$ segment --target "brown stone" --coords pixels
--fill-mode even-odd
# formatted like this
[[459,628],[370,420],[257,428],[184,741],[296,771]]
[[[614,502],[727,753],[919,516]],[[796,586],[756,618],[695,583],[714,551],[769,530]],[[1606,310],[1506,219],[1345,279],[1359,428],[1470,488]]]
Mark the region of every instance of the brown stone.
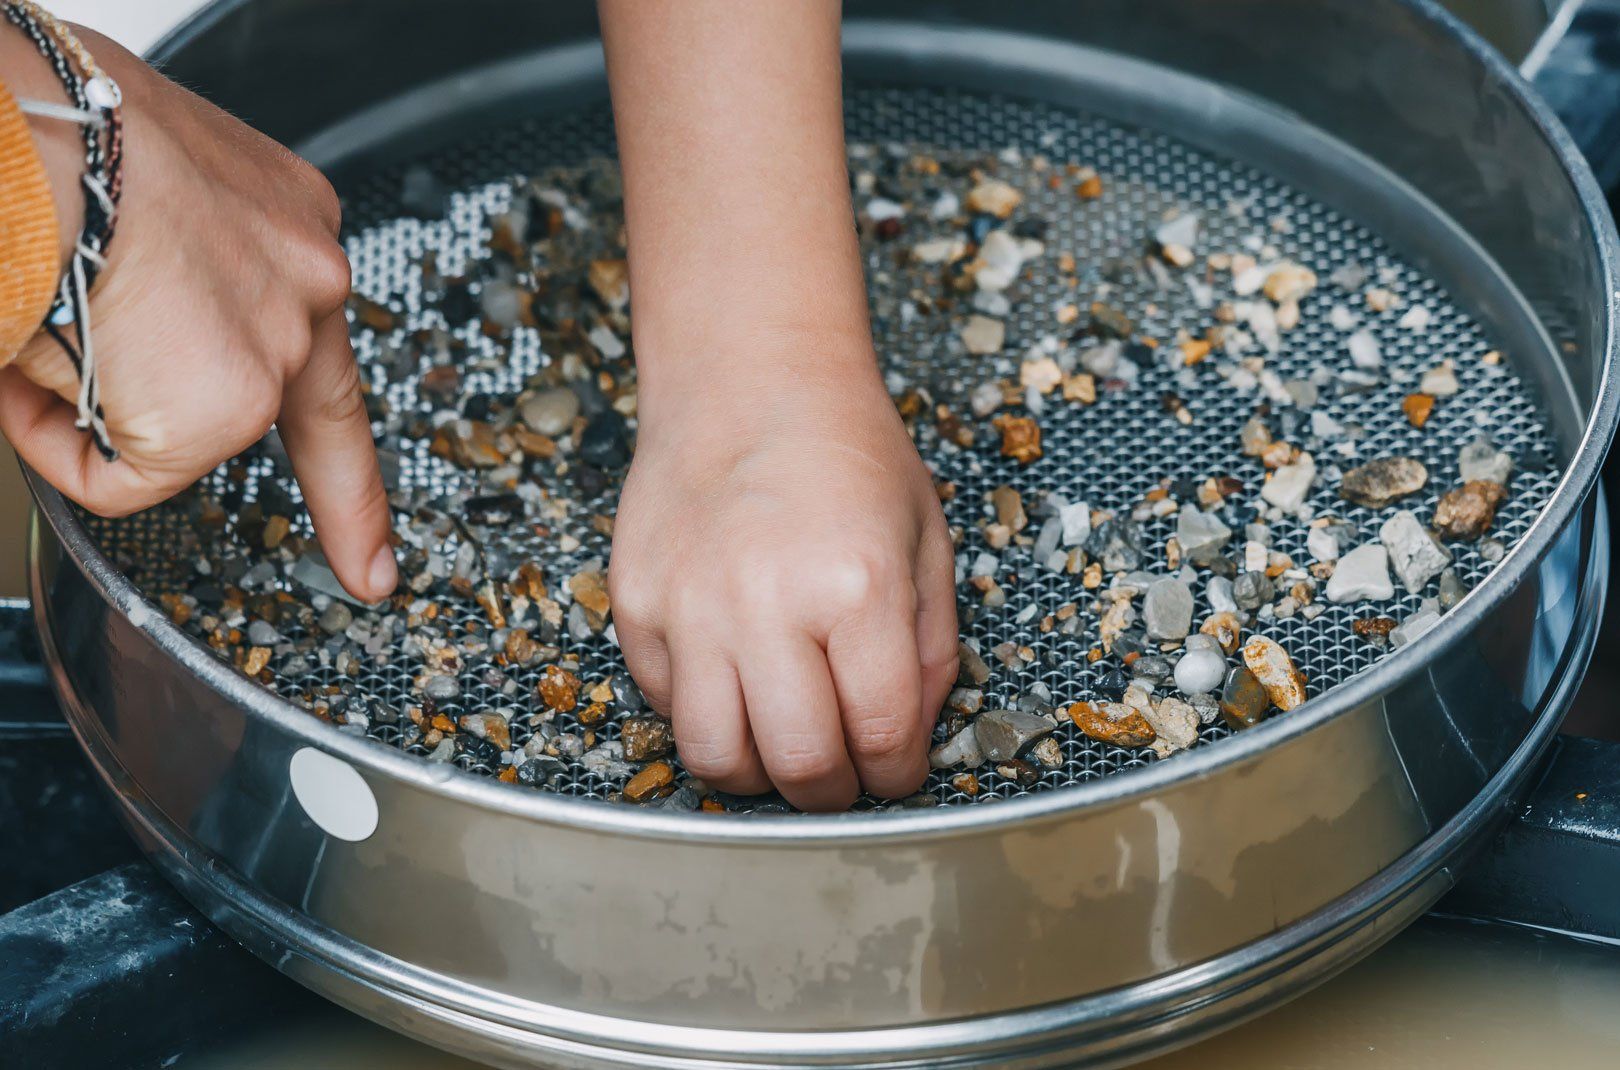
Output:
[[1346,500],[1373,509],[1381,509],[1399,499],[1421,490],[1427,483],[1428,474],[1424,465],[1415,458],[1394,457],[1375,460],[1350,470],[1344,474],[1339,489],[1340,496]]
[[570,672],[552,664],[545,669],[537,686],[538,694],[548,707],[559,712],[567,712],[575,708],[580,681]]
[[1238,617],[1230,612],[1214,613],[1202,623],[1200,632],[1213,638],[1228,656],[1236,652],[1241,638],[1242,624]]
[[630,761],[644,761],[663,757],[673,751],[674,741],[670,724],[661,718],[654,716],[642,716],[628,719],[622,723],[620,739],[623,745],[625,758]]
[[1434,514],[1434,528],[1443,540],[1474,540],[1483,535],[1491,526],[1498,506],[1506,497],[1507,491],[1501,484],[1477,479],[1451,490],[1440,499]]
[[1222,716],[1229,726],[1238,730],[1252,727],[1261,721],[1270,705],[1270,699],[1265,689],[1254,673],[1244,666],[1234,666],[1229,672],[1220,696],[1219,707]]
[[1353,623],[1353,629],[1356,635],[1369,641],[1381,643],[1387,640],[1388,635],[1397,625],[1396,620],[1386,617],[1356,619]]
[[1042,456],[1040,428],[1033,418],[1002,415],[996,417],[993,423],[1002,436],[1001,455],[1012,458],[1023,464],[1028,464]]
[[591,261],[588,270],[588,281],[591,288],[608,307],[615,309],[621,308],[627,303],[629,296],[628,267],[625,259],[600,259]]
[[1416,428],[1422,428],[1429,418],[1435,405],[1435,396],[1421,393],[1414,393],[1406,396],[1402,403],[1402,410],[1411,425]]
[[1022,194],[1007,182],[997,179],[988,179],[979,183],[969,192],[966,203],[970,211],[989,214],[1001,219],[1007,219],[1022,201]]
[[509,726],[503,718],[493,713],[466,714],[460,718],[459,723],[461,730],[489,741],[504,751],[511,749],[511,740]]
[[1069,707],[1068,715],[1081,732],[1090,738],[1106,743],[1127,747],[1151,746],[1156,737],[1153,728],[1141,713],[1121,703],[1101,703],[1079,702]]
[[262,536],[263,545],[268,549],[276,549],[286,537],[290,530],[290,521],[285,516],[273,515],[266,521]]
[[568,583],[569,589],[575,600],[592,613],[605,617],[609,611],[610,601],[604,573],[599,570],[592,570],[578,573],[571,577]]
[[1008,486],[1002,485],[991,491],[991,498],[999,523],[1015,534],[1020,531],[1028,524],[1020,493]]
[[646,766],[628,781],[623,791],[624,799],[634,803],[644,802],[653,797],[672,784],[674,780],[674,770],[669,764],[659,761]]

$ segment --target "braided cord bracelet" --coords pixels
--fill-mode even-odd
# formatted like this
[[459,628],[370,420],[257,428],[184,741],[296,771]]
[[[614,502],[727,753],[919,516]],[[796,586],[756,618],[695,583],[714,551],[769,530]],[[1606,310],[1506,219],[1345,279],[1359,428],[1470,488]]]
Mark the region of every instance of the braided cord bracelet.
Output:
[[[30,39],[58,76],[67,94],[69,105],[32,101],[18,102],[26,114],[74,122],[82,127],[85,146],[85,170],[82,180],[85,196],[85,221],[44,327],[70,359],[79,377],[76,426],[89,432],[99,453],[109,461],[118,458],[106,428],[99,397],[99,379],[91,332],[89,292],[106,264],[106,251],[114,233],[122,182],[123,144],[120,90],[69,28],[30,0],[0,0],[0,12]],[[65,333],[68,326],[74,327],[74,338]]]

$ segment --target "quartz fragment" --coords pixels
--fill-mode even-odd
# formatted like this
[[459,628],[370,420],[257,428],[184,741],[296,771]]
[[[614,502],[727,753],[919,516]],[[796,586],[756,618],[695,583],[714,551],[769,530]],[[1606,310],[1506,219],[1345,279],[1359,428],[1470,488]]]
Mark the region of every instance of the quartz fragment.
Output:
[[1380,528],[1380,540],[1388,552],[1392,567],[1409,593],[1417,593],[1451,561],[1451,555],[1421,524],[1410,510],[1401,510],[1389,518]]
[[1367,600],[1383,600],[1393,597],[1394,589],[1388,572],[1388,554],[1384,546],[1374,541],[1356,548],[1340,558],[1326,586],[1326,596],[1329,601],[1342,604]]
[[1305,679],[1284,649],[1273,640],[1264,636],[1254,636],[1244,646],[1242,652],[1244,663],[1264,688],[1272,704],[1286,712],[1302,704],[1306,698]]
[[1389,633],[1390,644],[1397,649],[1412,642],[1439,622],[1441,615],[1438,607],[1426,604],[1417,611],[1407,617]]
[[1481,436],[1460,449],[1458,460],[1460,477],[1463,482],[1488,481],[1506,486],[1510,479],[1514,461],[1508,453],[1498,450],[1489,438]]
[[975,768],[985,763],[986,758],[980,746],[974,724],[969,724],[945,742],[934,747],[929,754],[930,765],[935,768],[947,768],[956,767]]
[[1150,725],[1155,735],[1152,745],[1155,752],[1161,758],[1194,745],[1198,738],[1199,717],[1193,707],[1187,703],[1172,696],[1167,696],[1158,702],[1139,712]]
[[1165,578],[1156,581],[1148,587],[1144,598],[1142,615],[1149,639],[1164,640],[1177,640],[1185,638],[1190,630],[1193,610],[1193,597],[1186,584],[1175,578]]
[[1301,453],[1295,462],[1278,467],[1266,481],[1261,490],[1261,496],[1268,502],[1287,512],[1297,511],[1303,504],[1310,491],[1316,472],[1314,461],[1309,453]]
[[1205,565],[1226,546],[1233,532],[1213,513],[1203,512],[1195,506],[1187,505],[1178,512],[1176,535],[1183,553],[1195,564]]
[[1381,509],[1399,499],[1421,490],[1427,482],[1428,474],[1424,464],[1413,458],[1395,457],[1375,460],[1346,472],[1340,484],[1340,495],[1345,499],[1368,508]]
[[1086,543],[1091,534],[1090,509],[1084,501],[1063,505],[1059,512],[1062,536],[1062,544],[1066,546],[1078,546]]
[[987,316],[975,314],[970,317],[960,333],[963,344],[969,353],[977,355],[987,355],[999,352],[1004,344],[1006,331],[1004,321]]

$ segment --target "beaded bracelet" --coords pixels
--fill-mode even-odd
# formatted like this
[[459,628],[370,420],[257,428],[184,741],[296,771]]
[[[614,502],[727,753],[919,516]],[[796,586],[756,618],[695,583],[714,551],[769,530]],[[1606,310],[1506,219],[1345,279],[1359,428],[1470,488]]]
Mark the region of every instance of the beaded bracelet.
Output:
[[[90,329],[89,292],[106,263],[106,252],[114,232],[122,183],[123,152],[121,91],[69,28],[30,0],[0,0],[0,12],[29,38],[56,73],[66,91],[71,106],[32,101],[18,102],[26,114],[75,122],[83,127],[85,150],[85,212],[84,225],[43,328],[70,358],[78,376],[77,427],[89,431],[96,448],[107,461],[118,457],[108,434],[99,398],[99,379]],[[72,325],[74,339],[64,330]]]

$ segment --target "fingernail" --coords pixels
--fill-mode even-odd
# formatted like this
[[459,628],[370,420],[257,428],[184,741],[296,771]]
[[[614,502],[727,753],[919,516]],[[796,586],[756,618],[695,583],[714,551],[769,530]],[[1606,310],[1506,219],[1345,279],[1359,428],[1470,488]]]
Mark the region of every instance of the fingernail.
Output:
[[370,566],[368,577],[372,590],[379,592],[378,597],[384,597],[393,591],[398,581],[398,568],[391,548],[385,544],[379,549]]

